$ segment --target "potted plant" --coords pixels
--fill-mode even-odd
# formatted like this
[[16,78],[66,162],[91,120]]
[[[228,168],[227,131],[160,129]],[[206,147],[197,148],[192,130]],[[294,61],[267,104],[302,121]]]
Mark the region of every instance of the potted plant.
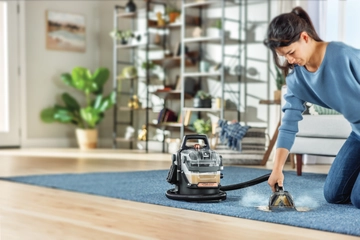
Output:
[[[175,6],[176,2],[171,0],[172,1],[168,1],[166,7],[166,14],[168,14],[169,20],[170,24],[171,23],[175,22],[178,17],[180,16],[181,12],[177,7],[176,4]],[[171,2],[175,2],[175,5],[174,3]]]
[[141,69],[145,70],[144,71],[145,77],[147,73],[146,73],[149,69],[149,76],[152,77],[157,74],[154,73],[154,72],[158,65],[157,65],[150,60],[151,61],[146,61],[142,62],[141,66]]
[[[61,75],[61,79],[65,84],[78,90],[84,94],[85,100],[84,106],[81,106],[77,100],[68,93],[63,93],[61,96],[64,105],[56,104],[54,106],[43,109],[40,114],[41,120],[46,123],[50,123],[57,122],[67,124],[74,124],[76,127],[76,134],[79,145],[81,149],[95,148],[97,144],[97,137],[98,133],[96,127],[104,117],[104,112],[112,107],[115,103],[116,96],[114,90],[105,97],[103,93],[103,88],[109,77],[110,73],[107,68],[98,68],[93,74],[87,69],[83,67],[75,67],[71,73],[64,73]],[[90,139],[85,139],[87,135]]]
[[199,90],[196,94],[194,98],[194,107],[197,108],[211,108],[212,106],[212,96],[208,93],[202,90]]
[[283,85],[286,85],[286,80],[284,76],[280,70],[276,65],[275,67],[276,75],[271,71],[270,71],[272,74],[275,80],[277,90],[274,91],[274,100],[281,100],[281,89]]
[[209,28],[207,28],[207,35],[213,37],[222,37],[223,33],[224,35],[224,37],[227,38],[229,37],[229,31],[223,31],[223,23],[221,18],[217,19],[211,24]]
[[196,132],[196,133],[201,134],[209,135],[212,131],[212,124],[210,119],[206,120],[206,121],[203,119],[198,119],[194,121],[193,125]]
[[134,66],[127,66],[123,68],[120,76],[121,79],[129,79],[136,78],[137,76],[137,68]]
[[141,38],[141,35],[135,36],[136,35],[129,30],[120,30],[116,29],[111,32],[110,31],[110,36],[115,39],[120,41],[120,43],[124,45],[129,43],[129,39],[133,38],[140,42]]

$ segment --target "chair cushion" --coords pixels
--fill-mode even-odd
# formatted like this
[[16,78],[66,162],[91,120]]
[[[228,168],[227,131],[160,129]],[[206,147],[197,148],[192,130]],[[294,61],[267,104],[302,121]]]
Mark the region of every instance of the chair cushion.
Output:
[[348,121],[341,115],[303,115],[303,120],[299,122],[299,132],[297,133],[297,137],[300,136],[304,137],[325,138],[346,138],[350,135],[351,131],[351,127]]
[[294,144],[290,151],[291,153],[304,154],[324,155],[327,156],[336,156],[338,152],[344,143],[345,143],[346,139],[342,139],[320,138],[298,137],[296,137]]

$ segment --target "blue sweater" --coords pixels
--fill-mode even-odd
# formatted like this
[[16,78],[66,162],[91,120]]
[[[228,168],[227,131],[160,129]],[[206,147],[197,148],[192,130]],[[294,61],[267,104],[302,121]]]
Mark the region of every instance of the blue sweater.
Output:
[[298,131],[298,121],[302,120],[302,113],[305,109],[304,103],[308,102],[336,110],[340,113],[350,122],[352,129],[356,134],[360,135],[360,50],[349,46],[339,42],[330,42],[327,47],[323,61],[317,71],[312,73],[308,71],[302,66],[295,66],[293,70],[286,78],[287,86],[287,94],[284,95],[286,102],[282,110],[284,113],[282,119],[282,123],[279,129],[279,135],[277,143],[277,148],[285,148],[290,150],[294,142],[295,136]]

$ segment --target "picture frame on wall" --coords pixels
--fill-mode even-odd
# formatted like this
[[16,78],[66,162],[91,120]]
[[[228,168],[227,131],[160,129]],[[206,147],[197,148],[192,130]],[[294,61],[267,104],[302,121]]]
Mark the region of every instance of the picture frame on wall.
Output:
[[46,10],[46,48],[50,50],[58,50],[80,52],[86,52],[86,29],[85,16],[78,14],[69,13],[50,10]]

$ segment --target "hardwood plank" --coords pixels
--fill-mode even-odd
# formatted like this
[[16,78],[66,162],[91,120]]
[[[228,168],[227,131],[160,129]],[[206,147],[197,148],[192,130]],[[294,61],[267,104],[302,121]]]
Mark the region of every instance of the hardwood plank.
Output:
[[[358,239],[350,236],[257,221],[256,221],[161,206],[134,202],[66,191],[3,181],[0,181],[0,207],[1,239],[35,239],[39,240],[46,239]],[[122,171],[160,169],[168,169],[169,161],[120,160],[96,158],[88,159],[84,158],[36,157],[14,156],[1,156],[0,163],[0,176],[10,176],[34,174],[105,171]],[[304,171],[328,171],[329,166],[304,166]],[[260,168],[271,168],[270,162],[265,166],[256,166]],[[286,169],[292,169],[289,164]]]

